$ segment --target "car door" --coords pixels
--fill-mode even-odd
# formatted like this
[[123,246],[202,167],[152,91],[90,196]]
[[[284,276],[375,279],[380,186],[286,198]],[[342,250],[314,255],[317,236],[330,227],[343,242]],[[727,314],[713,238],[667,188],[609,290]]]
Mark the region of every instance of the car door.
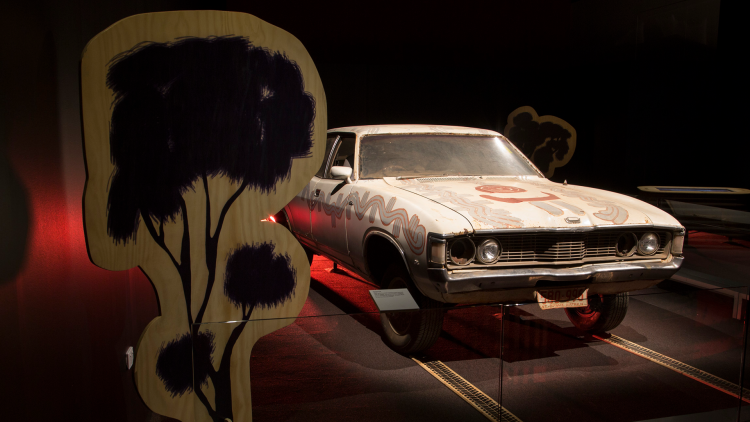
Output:
[[346,166],[354,168],[355,138],[354,134],[342,134],[333,147],[329,162],[321,177],[317,179],[313,192],[315,204],[311,214],[311,221],[312,235],[319,250],[345,263],[352,263],[350,256],[349,258],[346,231],[346,215],[345,211],[349,201],[349,196],[352,186],[345,181],[333,179],[330,174],[330,167],[335,166]]
[[331,159],[332,150],[340,136],[337,134],[329,134],[326,143],[326,148],[322,164],[318,172],[311,180],[292,200],[285,208],[290,226],[293,232],[297,234],[302,242],[310,245],[314,245],[314,240],[312,236],[311,223],[311,213],[315,206],[317,198],[313,195],[315,186],[324,175]]

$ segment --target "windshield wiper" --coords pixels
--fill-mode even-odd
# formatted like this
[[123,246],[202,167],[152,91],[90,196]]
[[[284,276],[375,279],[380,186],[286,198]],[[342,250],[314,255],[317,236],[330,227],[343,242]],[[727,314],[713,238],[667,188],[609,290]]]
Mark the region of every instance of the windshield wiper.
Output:
[[446,173],[447,174],[435,174],[429,175],[407,176],[400,176],[396,177],[396,180],[409,179],[423,178],[440,177],[476,177],[479,175],[450,175]]
[[439,174],[435,175],[426,175],[406,176],[400,176],[396,177],[396,180],[409,179],[423,178],[436,177],[445,177],[448,175],[446,174]]

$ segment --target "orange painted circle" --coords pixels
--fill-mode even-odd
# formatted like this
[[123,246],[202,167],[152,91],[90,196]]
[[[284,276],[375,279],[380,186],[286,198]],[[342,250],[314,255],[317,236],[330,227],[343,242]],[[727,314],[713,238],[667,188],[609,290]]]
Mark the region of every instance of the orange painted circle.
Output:
[[510,186],[492,185],[485,185],[474,188],[480,192],[491,193],[520,193],[525,192],[527,190],[519,188]]

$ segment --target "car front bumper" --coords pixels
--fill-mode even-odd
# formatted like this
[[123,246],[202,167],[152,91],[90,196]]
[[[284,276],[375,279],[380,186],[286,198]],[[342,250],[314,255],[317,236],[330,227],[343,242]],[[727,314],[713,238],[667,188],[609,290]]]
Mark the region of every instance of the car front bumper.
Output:
[[668,261],[629,261],[591,264],[570,268],[514,268],[471,271],[449,271],[444,268],[431,268],[427,269],[429,284],[443,296],[443,301],[453,303],[486,303],[509,300],[526,300],[532,298],[538,282],[543,280],[553,283],[544,285],[548,288],[559,282],[560,286],[590,286],[594,293],[616,293],[648,287],[670,277],[678,271],[683,261],[683,257],[673,257]]

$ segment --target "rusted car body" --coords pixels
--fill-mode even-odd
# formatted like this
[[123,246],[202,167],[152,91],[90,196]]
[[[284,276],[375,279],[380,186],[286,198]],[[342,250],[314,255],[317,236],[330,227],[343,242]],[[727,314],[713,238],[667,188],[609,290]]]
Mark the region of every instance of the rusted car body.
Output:
[[[563,287],[587,289],[588,298],[601,297],[588,311],[597,312],[596,306],[627,308],[625,292],[647,288],[676,273],[682,262],[682,243],[685,231],[678,221],[664,211],[628,196],[591,188],[555,183],[545,178],[517,148],[499,133],[487,130],[447,126],[407,125],[385,125],[338,128],[329,131],[326,158],[319,172],[279,216],[310,252],[327,256],[340,265],[386,288],[407,287],[425,309],[440,308],[440,304],[514,302],[535,301],[540,290]],[[427,322],[393,314],[383,316],[385,331],[408,331]],[[610,329],[625,317],[623,308],[605,324],[575,324],[584,329]],[[390,341],[391,346],[402,352],[421,350],[434,338],[402,347]],[[601,305],[609,295],[619,295],[617,304]]]

